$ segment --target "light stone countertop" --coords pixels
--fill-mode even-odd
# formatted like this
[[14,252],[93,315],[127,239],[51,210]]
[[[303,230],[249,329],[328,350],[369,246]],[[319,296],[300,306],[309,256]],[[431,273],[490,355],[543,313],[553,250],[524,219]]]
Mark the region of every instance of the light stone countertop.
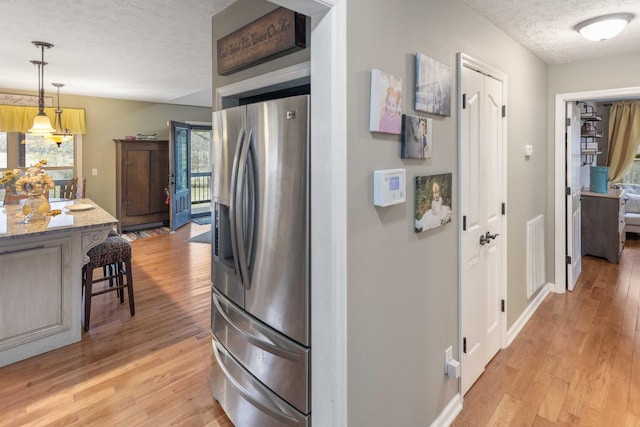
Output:
[[[26,236],[32,236],[56,233],[76,229],[104,228],[106,226],[116,226],[119,221],[91,200],[87,198],[63,201],[50,202],[52,210],[59,209],[63,212],[56,216],[47,216],[45,220],[31,223],[25,223],[21,205],[14,205],[0,206],[0,242],[20,238]],[[66,207],[80,204],[90,204],[95,208],[79,211],[71,211]]]

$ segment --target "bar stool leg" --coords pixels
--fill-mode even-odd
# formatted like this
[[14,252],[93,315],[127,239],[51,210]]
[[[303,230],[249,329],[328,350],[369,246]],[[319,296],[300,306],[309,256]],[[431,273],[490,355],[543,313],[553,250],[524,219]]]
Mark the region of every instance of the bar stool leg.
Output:
[[134,295],[133,288],[132,274],[131,263],[131,258],[127,258],[124,262],[126,270],[126,275],[128,296],[130,308],[130,312],[131,316],[135,315]]

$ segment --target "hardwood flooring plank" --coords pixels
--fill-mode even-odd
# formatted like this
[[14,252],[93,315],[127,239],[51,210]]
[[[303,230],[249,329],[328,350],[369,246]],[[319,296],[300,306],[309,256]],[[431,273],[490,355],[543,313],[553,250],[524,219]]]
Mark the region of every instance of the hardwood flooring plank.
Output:
[[484,373],[464,397],[463,409],[454,422],[453,426],[479,426],[502,425],[533,426],[639,426],[640,412],[640,239],[628,239],[619,264],[613,264],[594,257],[583,257],[583,271],[573,292],[549,295],[509,348],[500,351],[487,366]]
[[211,394],[208,383],[217,370],[211,349],[210,322],[210,245],[186,243],[188,238],[210,229],[210,225],[204,226],[190,224],[171,234],[132,241],[133,257],[132,267],[136,308],[136,316],[130,316],[127,301],[121,305],[113,293],[92,298],[91,329],[82,335],[82,341],[5,367],[0,368],[0,426],[128,426],[201,425],[232,427],[231,423]]

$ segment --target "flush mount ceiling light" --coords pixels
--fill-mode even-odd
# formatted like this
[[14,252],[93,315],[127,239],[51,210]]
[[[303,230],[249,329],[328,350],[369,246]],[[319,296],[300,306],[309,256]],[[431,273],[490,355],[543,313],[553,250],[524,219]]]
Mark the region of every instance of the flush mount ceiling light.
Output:
[[28,133],[40,136],[50,135],[56,131],[51,125],[51,123],[44,111],[44,66],[48,64],[44,60],[44,49],[53,47],[53,44],[39,41],[34,41],[32,42],[36,47],[41,49],[41,60],[37,61],[32,60],[31,63],[37,66],[38,70],[38,113],[34,120],[32,128],[28,132]]
[[575,26],[575,30],[588,39],[594,41],[603,41],[612,38],[620,33],[634,16],[633,14],[627,13],[616,13],[618,14],[613,14],[596,17],[582,22]]

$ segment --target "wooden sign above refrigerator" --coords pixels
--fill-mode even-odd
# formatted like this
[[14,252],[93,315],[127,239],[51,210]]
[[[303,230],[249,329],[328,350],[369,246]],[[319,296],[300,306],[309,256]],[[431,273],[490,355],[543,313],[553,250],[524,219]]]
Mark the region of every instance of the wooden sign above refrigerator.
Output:
[[306,47],[305,15],[299,14],[291,10],[280,7],[217,41],[217,71],[219,75],[227,75],[299,50]]

